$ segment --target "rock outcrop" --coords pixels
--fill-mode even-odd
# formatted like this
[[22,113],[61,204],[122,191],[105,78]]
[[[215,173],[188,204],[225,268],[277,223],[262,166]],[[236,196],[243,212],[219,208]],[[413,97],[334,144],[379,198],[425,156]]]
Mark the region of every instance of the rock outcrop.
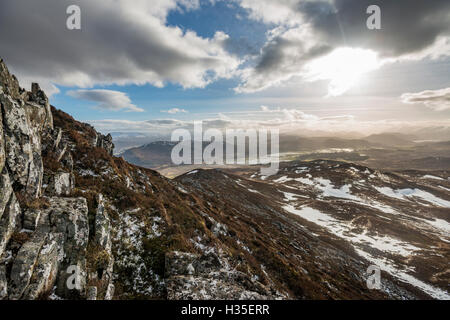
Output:
[[33,92],[27,92],[20,87],[16,78],[9,73],[3,61],[0,61],[0,101],[2,117],[2,128],[3,134],[0,143],[4,146],[0,152],[0,168],[3,162],[2,158],[6,155],[6,163],[15,186],[16,190],[25,190],[28,196],[37,198],[41,195],[41,191],[43,174],[43,165],[41,149],[41,138],[44,131],[53,129],[53,120],[48,99],[37,84],[33,84]]
[[[59,198],[71,194],[75,183],[73,173],[69,170],[47,174],[48,185],[43,185],[44,173],[44,151],[59,152],[58,157],[52,160],[56,163],[61,162],[68,145],[62,143],[62,129],[53,129],[53,118],[48,98],[37,83],[33,83],[30,93],[19,87],[16,77],[10,74],[3,61],[0,59],[0,170],[0,298],[19,299],[36,299],[52,293],[54,288],[61,297],[81,297],[85,295],[84,288],[86,281],[86,253],[89,237],[88,206],[85,198]],[[78,275],[76,293],[69,290],[66,284],[69,275],[67,270],[70,266],[77,266]]]
[[21,211],[20,206],[18,202],[14,193],[12,193],[6,205],[1,218],[0,223],[0,256],[5,253],[6,247],[14,232],[20,225],[20,219]]
[[71,299],[87,298],[92,299],[95,291],[95,299],[112,299],[114,295],[113,271],[114,261],[112,241],[112,224],[102,195],[98,194],[95,200],[96,204],[95,212],[91,215],[86,197],[74,196],[76,182],[73,153],[80,148],[87,148],[91,151],[102,150],[109,156],[113,154],[114,146],[111,135],[105,136],[95,131],[91,126],[82,124],[77,128],[72,130],[70,126],[76,124],[72,118],[58,118],[58,126],[54,129],[53,112],[47,97],[37,83],[33,83],[30,92],[20,87],[16,77],[10,74],[4,62],[0,60],[0,278],[0,299],[38,299],[48,297]]
[[[56,284],[56,294],[61,297],[74,298],[83,296],[86,282],[86,252],[89,238],[88,211],[86,199],[82,198],[61,198],[55,197],[47,199],[48,203],[46,208],[29,210],[25,213],[28,217],[26,218],[25,231],[31,236],[21,247],[14,259],[10,275],[11,285],[8,291],[9,299],[35,299],[51,292]],[[71,275],[70,270],[71,266],[75,271],[77,288],[68,286],[67,284]]]
[[96,137],[95,146],[98,147],[105,149],[108,153],[108,154],[113,155],[114,147],[113,140],[111,134],[106,135],[98,134]]
[[75,183],[75,179],[73,174],[68,172],[58,172],[49,178],[48,185],[46,192],[49,194],[60,196],[69,196],[74,188]]
[[230,269],[228,261],[224,258],[214,253],[209,253],[202,255],[178,252],[172,252],[166,255],[166,275],[168,298],[174,300],[222,300],[226,299],[239,300],[271,300],[284,298],[283,296],[275,293],[245,273]]

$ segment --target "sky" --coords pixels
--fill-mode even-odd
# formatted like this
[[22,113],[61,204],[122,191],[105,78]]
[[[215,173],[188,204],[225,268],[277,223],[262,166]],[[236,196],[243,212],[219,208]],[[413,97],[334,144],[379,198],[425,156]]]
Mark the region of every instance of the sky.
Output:
[[[446,0],[211,0],[58,0],[2,0],[0,4],[0,55],[27,89],[34,82],[39,82],[49,96],[52,104],[82,121],[91,123],[102,132],[138,132],[151,135],[186,126],[194,120],[204,120],[210,127],[277,127],[294,132],[356,132],[368,134],[380,131],[397,131],[404,128],[450,127],[450,1]],[[381,29],[370,30],[366,21],[372,16],[366,9],[375,4],[381,9]],[[80,7],[80,30],[68,30],[67,22],[73,15],[66,10],[71,4]]]

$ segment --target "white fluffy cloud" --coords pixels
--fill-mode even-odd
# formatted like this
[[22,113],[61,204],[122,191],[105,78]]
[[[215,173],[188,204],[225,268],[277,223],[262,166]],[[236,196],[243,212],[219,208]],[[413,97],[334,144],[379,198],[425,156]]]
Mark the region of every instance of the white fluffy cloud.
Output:
[[406,93],[401,96],[402,102],[409,104],[423,104],[428,107],[432,109],[437,111],[441,111],[450,109],[450,88],[446,88],[438,90],[428,90],[416,93]]
[[171,114],[184,113],[188,113],[188,111],[184,109],[176,108],[171,108],[173,109],[165,110],[161,110],[161,112]]
[[96,103],[95,108],[101,110],[119,111],[138,112],[143,112],[144,110],[140,108],[133,104],[127,94],[122,92],[110,90],[98,89],[93,90],[82,90],[72,91],[68,92],[69,95],[75,98],[84,100]]
[[279,0],[275,1],[271,0],[234,0],[237,2],[244,8],[250,11],[250,17],[256,20],[260,20],[266,23],[282,24],[295,25],[302,21],[302,17],[301,13],[295,10],[296,5],[300,2],[297,0]]
[[[168,83],[175,83],[187,88],[203,87],[219,78],[229,78],[241,62],[224,49],[224,41],[229,37],[220,31],[212,38],[204,38],[191,31],[184,31],[177,27],[171,27],[166,24],[166,18],[171,10],[196,10],[199,6],[199,0],[95,0],[36,0],[32,1],[14,0],[2,0],[0,15],[1,54],[12,70],[26,86],[30,79],[41,82],[42,88],[55,92],[53,84],[86,88],[98,85],[150,84],[160,87]],[[66,7],[76,4],[81,8],[81,30],[67,30],[66,25]]]

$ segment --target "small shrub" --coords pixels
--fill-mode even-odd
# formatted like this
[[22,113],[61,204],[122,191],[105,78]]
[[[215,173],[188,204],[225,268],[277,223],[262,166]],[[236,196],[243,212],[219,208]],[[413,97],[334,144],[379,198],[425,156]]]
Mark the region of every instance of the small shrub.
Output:
[[11,237],[11,239],[12,241],[21,245],[22,245],[27,242],[30,238],[30,234],[29,234],[25,232],[14,232]]

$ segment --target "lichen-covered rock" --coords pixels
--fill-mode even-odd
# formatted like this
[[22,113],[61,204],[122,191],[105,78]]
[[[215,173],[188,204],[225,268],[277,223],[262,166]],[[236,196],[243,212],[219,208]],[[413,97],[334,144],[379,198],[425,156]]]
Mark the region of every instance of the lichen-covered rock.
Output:
[[[71,151],[71,147],[67,141],[63,137],[63,131],[60,127],[55,129],[48,129],[43,132],[42,141],[42,153],[46,159],[58,164],[58,166],[66,172],[73,172],[73,157]],[[52,182],[53,174],[49,175],[49,169],[51,170],[53,168],[46,168],[47,170],[44,176],[44,184],[48,185]]]
[[[48,291],[49,287],[57,280],[57,287],[56,294],[61,297],[66,298],[78,298],[85,295],[86,275],[86,263],[87,247],[89,239],[89,231],[88,210],[87,203],[85,198],[67,198],[53,197],[46,199],[48,205],[40,209],[30,209],[25,212],[24,219],[24,228],[31,230],[36,230],[34,235],[44,234],[49,236],[48,244],[44,246],[38,265],[39,266],[37,276],[41,280],[33,282],[35,283],[26,294],[28,299],[44,293]],[[69,268],[76,269],[78,278],[79,288],[69,288],[66,283],[71,274]],[[33,242],[37,242],[34,238]]]
[[238,283],[226,280],[218,279],[211,277],[178,276],[169,279],[167,285],[168,299],[171,300],[271,300],[275,299],[275,296],[269,295],[264,295],[254,291],[246,290]]
[[166,272],[167,298],[170,300],[222,300],[226,299],[233,300],[263,300],[280,298],[263,285],[248,275],[235,270],[229,270],[227,260],[212,252],[202,255],[178,252],[171,252],[166,255]]
[[93,286],[89,286],[87,290],[87,294],[86,299],[89,300],[97,300],[97,287]]
[[21,98],[21,94],[23,91],[20,87],[17,78],[13,75],[10,74],[9,71],[4,62],[3,59],[0,59],[0,93],[2,90],[5,94],[9,95],[15,99],[17,99]]
[[104,299],[105,300],[112,300],[114,296],[115,288],[114,284],[110,283],[108,286]]
[[26,230],[35,230],[38,224],[42,211],[41,209],[27,209],[23,215],[23,228]]
[[59,147],[62,137],[62,129],[60,128],[59,127],[56,134],[56,138],[55,136],[54,141],[53,148],[56,149]]
[[43,167],[41,141],[42,134],[45,130],[53,128],[53,120],[48,99],[37,83],[32,85],[32,92],[27,92],[20,87],[16,78],[10,74],[2,60],[0,60],[0,85],[1,125],[0,132],[0,173],[7,162],[11,177],[17,187],[18,191],[25,190],[28,195],[34,197],[39,197],[41,193],[42,180],[43,174]]
[[[31,92],[27,92],[27,97],[25,101],[28,111],[32,110],[36,113],[34,115],[30,115],[30,120],[33,121],[33,120],[38,122],[32,123],[32,126],[39,128],[41,132],[45,129],[53,129],[53,117],[50,106],[48,97],[46,96],[45,92],[41,90],[40,86],[36,83],[32,83]],[[38,107],[36,108],[29,108],[31,107]],[[36,119],[36,115],[38,116]]]
[[18,224],[21,211],[20,206],[18,202],[14,193],[12,193],[7,204],[2,216],[0,220],[0,257],[3,254],[7,244],[13,234],[15,229]]
[[[86,281],[86,253],[89,237],[88,206],[85,198],[64,198],[54,197],[48,199],[49,203],[49,207],[41,212],[37,228],[45,230],[50,233],[59,233],[64,235],[63,244],[64,259],[61,262],[58,274],[57,287],[56,294],[61,297],[72,298],[84,296]],[[80,285],[79,290],[67,288],[67,280],[70,275],[67,270],[72,266],[76,266],[80,280]]]
[[40,118],[45,119],[45,110],[35,106],[26,107],[22,100],[16,101],[9,96],[0,93],[0,102],[2,106],[4,130],[6,160],[12,179],[24,189],[25,189],[30,196],[37,197],[40,195],[42,182],[43,168],[41,153],[41,138],[40,131],[43,124],[36,126],[31,122],[38,122]]
[[51,195],[66,196],[70,195],[74,187],[75,183],[75,179],[73,174],[72,173],[64,172],[59,172],[55,174],[49,179],[51,180],[49,185],[46,191],[46,193]]
[[[2,217],[6,207],[11,197],[12,192],[13,192],[11,183],[7,169],[6,168],[1,172],[0,177],[0,219]],[[1,256],[1,251],[0,254]]]
[[102,194],[99,194],[97,199],[98,205],[96,213],[95,222],[95,239],[98,244],[103,248],[109,252],[111,252],[111,248],[112,244],[111,239],[111,225],[110,220],[105,209],[105,205]]
[[103,134],[98,134],[95,142],[96,146],[104,149],[111,155],[113,154],[114,150],[115,145],[114,147],[112,136],[109,134],[107,136],[101,135]]
[[5,149],[7,157],[7,162],[10,169],[13,180],[19,182],[22,186],[26,186],[29,172],[33,157],[33,149],[31,141],[32,140],[29,123],[27,122],[27,118],[25,108],[15,101],[10,96],[0,95],[0,102],[2,106],[4,118],[3,118],[5,141]]
[[88,276],[88,282],[96,284],[98,290],[97,297],[99,300],[108,295],[112,295],[113,293],[107,291],[111,290],[110,285],[112,285],[114,260],[112,250],[111,229],[112,229],[109,217],[105,209],[105,204],[102,194],[98,194],[97,201],[98,204],[95,219],[95,233],[94,240],[91,247],[91,252],[88,253],[89,260],[88,261],[88,268],[90,272]]
[[[47,199],[48,205],[44,208],[26,210],[24,217],[24,228],[35,231],[31,239],[23,245],[13,264],[13,272],[11,276],[15,288],[10,297],[16,299],[36,299],[49,293],[56,283],[56,295],[63,298],[80,298],[85,296],[86,274],[86,259],[89,236],[88,209],[86,199],[82,198],[67,198],[53,197]],[[69,277],[73,275],[77,278],[75,286],[68,286]],[[24,274],[25,270],[29,270],[30,274]],[[34,256],[30,251],[35,252]],[[15,276],[23,274],[19,277]]]
[[5,151],[5,144],[3,130],[3,118],[2,113],[0,108],[0,172],[2,172],[5,165],[6,160]]
[[217,255],[213,253],[207,254],[202,256],[195,254],[189,253],[175,252],[171,252],[166,255],[166,263],[165,267],[166,275],[170,277],[172,275],[194,275],[207,274],[222,268],[222,263]]
[[6,274],[6,268],[5,266],[0,264],[0,300],[7,298],[7,287],[8,289]]
[[46,233],[36,232],[31,238],[30,240],[23,245],[14,261],[11,272],[11,278],[9,292],[9,299],[16,300],[21,298],[25,290],[29,284],[35,268],[39,253],[48,236]]
[[62,249],[63,245],[63,234],[55,234],[51,233],[47,238],[39,253],[39,254],[30,283],[26,289],[22,299],[30,300],[34,300],[44,296],[50,292],[55,284],[60,261],[63,259],[63,253]]
[[56,128],[53,130],[49,128],[43,132],[42,141],[42,150],[43,152],[47,152],[57,150],[60,146],[61,141],[63,132],[61,128]]

